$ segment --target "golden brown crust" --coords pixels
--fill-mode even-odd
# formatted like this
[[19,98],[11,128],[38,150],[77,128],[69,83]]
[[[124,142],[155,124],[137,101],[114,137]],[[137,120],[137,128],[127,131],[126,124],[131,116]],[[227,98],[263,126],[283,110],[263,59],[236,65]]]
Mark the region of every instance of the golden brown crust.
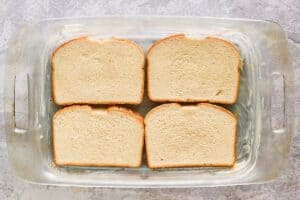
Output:
[[110,106],[112,107],[107,108],[108,113],[110,111],[114,111],[121,112],[125,114],[129,115],[134,118],[138,120],[141,124],[144,124],[144,119],[142,115],[139,114],[141,113],[135,112],[127,108],[115,106]]
[[168,36],[158,40],[151,45],[146,54],[146,58],[148,59],[149,54],[150,54],[154,47],[155,47],[161,43],[167,40],[177,38],[185,38],[185,35],[183,34],[173,34],[175,35],[170,35]]
[[[207,103],[199,103],[193,106],[202,107],[208,107],[212,108],[217,109],[225,113],[232,118],[235,122],[235,129],[234,154],[234,158],[232,163],[230,164],[223,163],[211,164],[201,164],[197,165],[193,164],[179,164],[159,166],[152,165],[149,159],[149,152],[147,142],[147,120],[150,115],[159,110],[169,107],[185,107],[177,103],[169,103],[167,104],[163,104],[156,107],[149,111],[145,117],[145,121],[144,119],[145,125],[145,144],[147,163],[148,167],[152,169],[165,168],[187,167],[233,167],[236,161],[236,157],[237,133],[237,129],[238,121],[235,115],[231,112],[223,107]],[[190,106],[192,105],[187,105]]]
[[[140,114],[129,109],[120,107],[114,106],[109,107],[106,109],[99,108],[95,109],[90,106],[86,105],[72,105],[74,106],[69,106],[61,109],[56,112],[53,117],[52,123],[52,127],[53,131],[52,130],[53,144],[52,142],[53,148],[53,160],[55,165],[60,166],[85,166],[106,167],[139,167],[142,163],[142,158],[144,142],[145,133],[144,126],[144,120],[142,116]],[[120,112],[127,115],[136,120],[140,123],[143,128],[140,153],[140,160],[138,165],[124,165],[116,164],[96,163],[82,163],[62,162],[58,162],[56,158],[55,136],[56,132],[55,130],[54,121],[57,117],[58,116],[62,114],[66,111],[72,111],[75,110],[86,110],[88,111],[105,110],[108,112]]]
[[140,167],[140,163],[139,165],[124,165],[114,164],[98,163],[97,164],[93,163],[83,163],[85,164],[77,163],[59,163],[55,162],[53,163],[57,166],[70,166],[87,167],[113,167],[130,168],[136,168]]
[[204,39],[216,41],[221,41],[225,43],[229,46],[234,49],[234,51],[239,59],[240,60],[238,68],[238,72],[237,78],[238,76],[236,91],[234,99],[231,101],[214,100],[204,99],[198,98],[200,99],[163,99],[155,98],[151,96],[150,91],[149,85],[150,85],[149,81],[150,81],[149,75],[150,65],[151,65],[149,59],[150,54],[154,47],[167,40],[177,38],[185,38],[189,39],[183,34],[176,34],[161,39],[155,42],[148,50],[146,54],[147,68],[146,70],[147,74],[147,89],[148,97],[151,101],[156,102],[202,102],[215,103],[226,104],[230,105],[236,103],[238,96],[239,87],[240,81],[240,74],[239,69],[240,69],[242,65],[241,61],[241,57],[238,50],[234,44],[226,40],[220,38],[212,37],[206,37],[199,40],[206,40]]
[[57,53],[58,49],[59,50],[66,45],[72,42],[79,40],[84,40],[88,38],[87,36],[82,36],[80,37],[74,38],[65,42],[56,48],[53,52],[51,56],[51,63],[53,60],[54,55]]
[[151,101],[159,103],[199,103],[197,102],[206,103],[215,103],[220,104],[231,105],[235,103],[236,103],[237,97],[238,96],[236,96],[234,101],[224,101],[214,100],[200,99],[171,99],[173,100],[166,99],[162,99],[154,98],[150,96],[149,91],[148,93],[148,97]]
[[145,117],[145,120],[144,121],[146,122],[149,116],[153,114],[151,113],[153,113],[164,108],[171,107],[180,107],[182,106],[178,103],[165,103],[167,104],[162,104],[157,106],[153,108],[149,111],[148,112]]
[[208,103],[198,103],[197,106],[200,107],[208,107],[212,108],[219,109],[219,110],[224,112],[231,117],[236,121],[237,121],[237,119],[235,115],[227,109],[221,106],[216,105]]
[[80,102],[65,102],[63,103],[57,102],[53,99],[55,104],[60,106],[64,106],[81,105],[87,105],[85,104],[94,105],[116,105],[114,104],[123,105],[127,104],[132,105],[138,105],[142,103],[142,100],[141,100],[138,102],[127,101],[122,102],[114,101],[95,101],[87,102],[89,101],[82,102],[84,101]]
[[147,163],[148,167],[151,169],[155,169],[172,168],[181,168],[198,167],[227,167],[229,168],[234,167],[234,163],[230,164],[221,163],[213,164],[198,164],[200,165],[194,164],[175,164],[171,165],[167,164],[163,166],[158,166],[152,165],[152,166]]
[[51,61],[52,87],[52,92],[53,100],[55,104],[64,106],[76,104],[95,104],[93,105],[100,104],[129,104],[136,105],[140,104],[143,100],[144,89],[145,75],[145,58],[143,50],[138,44],[131,40],[119,38],[112,38],[108,40],[107,41],[107,42],[111,41],[115,41],[124,42],[133,46],[137,48],[140,53],[141,56],[143,61],[142,66],[142,72],[143,70],[142,77],[142,84],[141,93],[139,101],[89,101],[59,102],[57,99],[55,92],[55,80],[54,73],[55,67],[53,62],[53,58],[58,51],[59,50],[66,45],[70,43],[75,41],[82,40],[97,41],[95,40],[90,39],[86,36],[81,36],[83,37],[76,38],[68,41],[64,43],[55,49],[51,57]]

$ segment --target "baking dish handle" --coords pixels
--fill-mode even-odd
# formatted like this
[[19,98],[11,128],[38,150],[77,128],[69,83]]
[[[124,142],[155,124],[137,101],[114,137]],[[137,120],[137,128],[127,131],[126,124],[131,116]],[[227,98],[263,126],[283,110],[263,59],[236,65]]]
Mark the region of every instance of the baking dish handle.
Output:
[[29,78],[27,72],[22,72],[17,74],[16,74],[14,82],[14,118],[15,126],[16,130],[23,131],[21,132],[28,130],[29,116]]
[[0,74],[0,129],[3,130],[4,130],[5,123],[4,100],[4,82],[5,84],[4,78],[5,74],[3,73],[5,68],[4,63],[4,58],[6,50],[5,48],[4,50],[0,50],[0,69],[1,73]]
[[1,117],[0,121],[1,129],[4,130],[7,122],[6,117],[13,120],[9,120],[9,124],[18,132],[23,132],[28,129],[29,109],[29,98],[28,100],[29,92],[29,78],[27,72],[18,72],[11,66],[6,65],[5,59],[7,50],[2,50],[4,51],[0,51],[0,70],[5,73],[1,73],[0,78],[1,83],[0,86],[0,91],[1,101],[0,107]]
[[279,72],[273,72],[271,78],[271,126],[274,133],[279,132],[277,133],[284,132],[285,126],[286,115],[285,110],[286,112],[285,105],[285,97],[286,99],[285,92],[285,84],[284,75]]

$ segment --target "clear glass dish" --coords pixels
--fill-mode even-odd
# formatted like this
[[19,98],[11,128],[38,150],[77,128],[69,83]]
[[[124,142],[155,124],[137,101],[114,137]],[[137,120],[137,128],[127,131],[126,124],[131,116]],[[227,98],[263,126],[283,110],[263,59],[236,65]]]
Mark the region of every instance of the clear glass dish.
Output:
[[[41,184],[88,186],[113,187],[185,187],[230,185],[259,183],[271,180],[278,176],[286,164],[292,134],[294,130],[294,85],[293,70],[289,57],[285,35],[280,26],[272,22],[255,20],[188,17],[110,17],[48,20],[21,26],[12,39],[6,56],[5,79],[5,129],[10,160],[15,171],[18,176],[28,181]],[[234,168],[181,168],[154,170],[150,170],[145,163],[139,168],[101,168],[79,167],[56,167],[52,161],[52,142],[51,125],[52,115],[59,108],[52,102],[51,91],[51,72],[50,59],[52,51],[60,44],[68,40],[82,36],[97,38],[119,37],[132,39],[142,46],[145,50],[157,39],[176,33],[184,33],[189,37],[199,37],[212,36],[219,37],[232,41],[238,46],[243,58],[238,103],[227,107],[238,116],[239,123],[237,149],[237,162]],[[143,103],[136,106],[128,106],[144,115],[150,109],[158,104],[148,101],[146,94]]]

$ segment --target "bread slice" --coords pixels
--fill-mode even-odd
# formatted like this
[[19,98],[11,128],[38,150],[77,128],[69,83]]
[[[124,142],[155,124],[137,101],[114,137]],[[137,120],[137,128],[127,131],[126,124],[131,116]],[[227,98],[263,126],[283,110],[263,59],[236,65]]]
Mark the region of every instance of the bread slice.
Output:
[[145,134],[146,150],[148,166],[151,168],[178,167],[214,166],[230,167],[234,165],[236,158],[236,143],[237,121],[236,117],[229,111],[221,107],[206,103],[201,103],[197,105],[187,106],[181,106],[175,103],[158,106],[151,111],[146,115],[145,122]]
[[70,106],[60,110],[53,116],[53,137],[54,163],[59,166],[105,166],[128,167],[139,167],[141,164],[144,139],[144,131],[143,118],[139,115],[133,112],[128,109],[116,107],[111,107],[107,109],[93,109],[89,106]]
[[138,104],[142,101],[144,86],[144,54],[141,48],[132,41],[123,39],[118,39],[114,38],[105,40],[93,40],[86,37],[75,39],[65,43],[56,49],[52,57],[52,71],[53,93],[54,102],[59,105],[80,104]]
[[148,50],[147,57],[148,66],[147,70],[148,82],[148,96],[153,101],[162,102],[166,101],[175,102],[208,102],[228,104],[232,104],[236,102],[238,94],[239,80],[239,69],[241,65],[241,59],[237,48],[231,43],[221,39],[209,37],[202,39],[194,39],[185,37],[185,35],[181,34],[171,36],[158,41]]

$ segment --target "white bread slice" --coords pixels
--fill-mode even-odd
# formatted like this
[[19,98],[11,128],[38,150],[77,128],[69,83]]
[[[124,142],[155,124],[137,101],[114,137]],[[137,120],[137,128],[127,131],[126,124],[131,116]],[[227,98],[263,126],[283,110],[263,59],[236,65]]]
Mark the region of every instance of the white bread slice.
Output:
[[138,104],[142,101],[144,86],[144,62],[145,62],[143,50],[132,41],[123,39],[118,39],[114,38],[105,40],[93,40],[86,37],[75,39],[65,43],[56,49],[52,57],[52,72],[53,94],[54,102],[59,105],[80,104]]
[[89,106],[70,106],[60,110],[53,116],[53,137],[54,163],[59,166],[106,166],[129,167],[139,167],[141,164],[144,139],[144,126],[142,117],[128,109],[116,107],[111,107],[107,109],[93,109]]
[[206,103],[201,103],[197,105],[187,106],[182,106],[175,103],[160,105],[152,110],[145,116],[145,134],[146,150],[148,166],[152,168],[179,167],[214,166],[230,167],[234,165],[236,158],[236,143],[237,121],[236,117],[229,111],[222,107]]
[[241,66],[241,59],[237,48],[231,43],[221,39],[208,37],[203,39],[194,39],[185,37],[182,33],[162,39],[153,44],[148,51],[147,56],[148,96],[152,101],[161,102],[167,101],[172,102],[208,102],[228,104],[232,104],[236,102],[238,94],[239,80],[239,69]]

